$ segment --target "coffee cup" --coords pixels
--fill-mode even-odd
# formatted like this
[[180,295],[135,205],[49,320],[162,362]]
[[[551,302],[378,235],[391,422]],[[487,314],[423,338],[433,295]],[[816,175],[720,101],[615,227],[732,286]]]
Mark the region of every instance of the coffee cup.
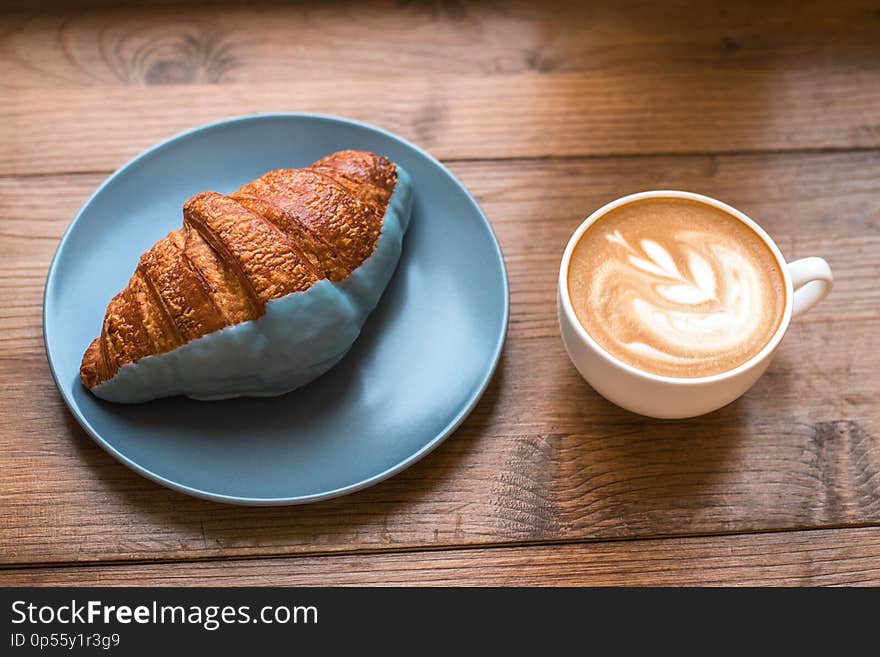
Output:
[[[806,312],[830,292],[833,282],[832,272],[826,261],[817,257],[808,257],[787,263],[776,244],[758,224],[740,211],[720,201],[703,195],[681,191],[657,190],[628,195],[606,204],[590,215],[571,236],[564,252],[559,271],[557,309],[562,338],[570,359],[580,374],[599,394],[622,408],[643,415],[658,418],[685,418],[709,413],[735,400],[747,391],[768,367],[792,319]],[[728,369],[695,376],[658,373],[625,360],[600,343],[587,329],[576,312],[572,302],[569,276],[573,253],[587,232],[610,213],[648,199],[689,201],[722,212],[746,226],[769,251],[768,259],[778,267],[779,284],[775,289],[778,314],[762,346],[745,360]],[[612,305],[618,301],[607,294],[603,302]],[[660,265],[667,259],[674,268],[670,258],[661,254]],[[623,242],[629,251],[636,252],[629,244]],[[645,261],[634,256],[635,262]]]

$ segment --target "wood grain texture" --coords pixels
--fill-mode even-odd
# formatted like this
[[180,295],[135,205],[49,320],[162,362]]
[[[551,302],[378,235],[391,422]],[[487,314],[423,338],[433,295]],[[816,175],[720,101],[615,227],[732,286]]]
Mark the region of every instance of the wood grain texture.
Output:
[[143,564],[0,570],[0,585],[21,586],[486,586],[879,586],[880,578],[880,528],[855,528],[763,534],[442,551],[197,562],[193,563]]
[[832,75],[843,66],[875,68],[880,20],[875,1],[839,0],[831,12],[823,1],[761,3],[754,0],[694,3],[687,0],[668,0],[661,4],[639,1],[585,3],[574,0],[535,3],[524,0],[466,2],[442,1],[240,2],[167,2],[174,7],[162,7],[156,2],[127,3],[109,0],[106,10],[84,11],[85,0],[58,2],[53,12],[39,11],[39,4],[29,0],[16,12],[0,15],[0,33],[4,38],[4,55],[0,63],[0,84],[9,88],[76,86],[123,86],[295,82],[332,76],[342,79],[405,75],[517,75],[530,72],[543,73],[661,71],[688,69],[768,71],[776,68]]
[[[462,159],[761,150],[861,148],[880,146],[880,89],[875,72],[847,71],[831,81],[794,73],[757,83],[746,73],[637,74],[625,80],[602,73],[584,74],[525,75],[513,82],[504,77],[388,78],[351,82],[328,79],[297,83],[270,82],[244,85],[193,85],[155,88],[133,87],[11,91],[0,100],[0,141],[9,146],[0,152],[0,174],[95,171],[115,168],[153,144],[186,129],[223,118],[260,112],[302,111],[335,114],[366,121],[398,133],[441,158]],[[774,104],[759,100],[766,91],[773,87]],[[693,115],[706,119],[694,124]],[[633,103],[633,90],[641,97]]]
[[[40,333],[40,296],[46,268],[61,230],[102,176],[93,174],[0,179],[0,216],[4,217],[0,282],[10,302],[0,310],[0,375],[5,391],[0,403],[0,557],[2,564],[137,559],[168,559],[493,544],[507,542],[676,535],[880,523],[880,384],[876,343],[880,233],[880,155],[865,153],[664,157],[453,163],[453,169],[477,196],[500,237],[511,283],[511,325],[502,363],[486,395],[463,427],[426,460],[375,488],[336,501],[285,509],[242,509],[194,500],[161,488],[126,470],[95,446],[65,411],[45,364]],[[838,278],[833,295],[793,327],[771,369],[743,399],[705,418],[658,423],[626,413],[601,399],[584,384],[566,358],[556,327],[554,294],[559,257],[569,234],[590,210],[623,193],[654,187],[684,188],[719,196],[762,222],[789,258],[820,254],[828,258]]]
[[225,117],[263,111],[311,111],[351,116],[398,132],[441,157],[459,159],[802,149],[868,148],[880,145],[880,63],[880,16],[866,3],[845,4],[830,18],[820,5],[710,6],[695,11],[691,3],[667,6],[566,3],[549,10],[546,5],[427,3],[308,7],[175,8],[0,14],[0,36],[4,44],[0,64],[0,175],[113,169],[147,147],[182,130]]

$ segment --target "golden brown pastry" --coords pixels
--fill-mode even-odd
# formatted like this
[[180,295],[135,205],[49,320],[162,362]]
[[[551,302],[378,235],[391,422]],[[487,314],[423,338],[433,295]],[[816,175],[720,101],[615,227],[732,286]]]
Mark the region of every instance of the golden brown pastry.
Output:
[[80,371],[82,383],[99,396],[115,401],[139,401],[172,394],[187,394],[201,398],[281,394],[319,375],[343,356],[381,294],[399,258],[401,241],[410,216],[410,193],[406,173],[387,158],[362,151],[341,151],[330,155],[305,168],[270,171],[228,196],[213,192],[198,193],[183,205],[183,227],[167,235],[142,256],[128,285],[109,302],[99,336],[86,349]]

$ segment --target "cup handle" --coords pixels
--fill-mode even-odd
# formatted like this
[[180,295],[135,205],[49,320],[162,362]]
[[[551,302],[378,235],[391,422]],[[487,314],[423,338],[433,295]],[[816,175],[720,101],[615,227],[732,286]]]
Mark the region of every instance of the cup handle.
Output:
[[829,265],[824,259],[817,257],[808,257],[787,263],[793,287],[793,295],[792,318],[796,317],[804,313],[828,295],[833,287],[833,276]]

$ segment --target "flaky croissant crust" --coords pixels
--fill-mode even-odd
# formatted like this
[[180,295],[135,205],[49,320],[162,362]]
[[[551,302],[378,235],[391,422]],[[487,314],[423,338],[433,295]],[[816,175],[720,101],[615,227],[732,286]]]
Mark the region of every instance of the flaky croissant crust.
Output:
[[90,388],[113,377],[119,368],[147,356],[168,352],[192,340],[234,324],[260,318],[268,301],[307,289],[324,277],[336,283],[343,280],[374,252],[382,227],[382,220],[397,181],[397,167],[386,158],[362,151],[338,151],[305,168],[270,171],[228,196],[206,191],[191,198],[183,205],[183,228],[170,233],[142,256],[127,286],[109,302],[100,335],[90,344],[83,357],[80,373],[83,384]]

